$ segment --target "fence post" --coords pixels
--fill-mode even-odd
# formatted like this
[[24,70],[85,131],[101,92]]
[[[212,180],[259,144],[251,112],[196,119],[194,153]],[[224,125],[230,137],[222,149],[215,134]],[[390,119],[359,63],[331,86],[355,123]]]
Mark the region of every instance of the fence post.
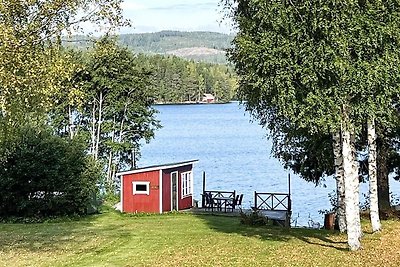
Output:
[[291,212],[291,177],[289,172],[288,174],[288,187],[289,191],[288,194],[289,192],[288,201],[288,212]]
[[275,210],[274,203],[274,198],[275,196],[272,192],[271,197],[271,206],[272,210]]
[[205,189],[206,187],[205,188],[206,179],[206,175],[204,170],[203,172],[203,186],[202,201],[202,206],[204,209],[205,205]]
[[255,205],[254,203],[255,206],[254,207],[256,211],[258,209],[257,202],[257,193],[255,190],[254,194],[255,200]]

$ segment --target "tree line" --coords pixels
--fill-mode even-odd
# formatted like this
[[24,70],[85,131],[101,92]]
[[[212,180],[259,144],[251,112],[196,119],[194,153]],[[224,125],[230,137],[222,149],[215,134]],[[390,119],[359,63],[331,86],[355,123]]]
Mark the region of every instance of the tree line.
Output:
[[121,44],[130,48],[140,53],[163,53],[181,48],[194,47],[205,47],[220,50],[225,50],[230,47],[230,43],[234,36],[225,34],[212,32],[203,32],[199,31],[193,32],[169,31],[160,31],[162,32],[129,34],[121,34],[118,38]]
[[215,98],[217,102],[226,102],[236,98],[236,76],[232,68],[226,65],[215,64],[191,61],[174,56],[150,55],[138,54],[137,59],[142,65],[151,70],[151,80],[154,87],[156,102],[161,103],[201,102],[205,93],[212,94]]

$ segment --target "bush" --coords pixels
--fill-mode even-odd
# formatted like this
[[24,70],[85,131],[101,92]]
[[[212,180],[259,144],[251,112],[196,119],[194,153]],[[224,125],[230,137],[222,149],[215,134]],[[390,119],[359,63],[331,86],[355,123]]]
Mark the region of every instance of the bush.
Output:
[[240,220],[241,224],[243,224],[253,226],[262,226],[267,224],[267,219],[259,214],[258,211],[254,211],[254,210],[250,213],[245,213],[241,211],[240,214]]
[[101,174],[99,168],[86,154],[83,144],[72,140],[66,140],[52,134],[50,130],[31,126],[22,126],[12,137],[2,141],[0,151],[0,216],[42,217],[79,214],[86,214],[89,206],[97,192],[96,183],[99,179]]

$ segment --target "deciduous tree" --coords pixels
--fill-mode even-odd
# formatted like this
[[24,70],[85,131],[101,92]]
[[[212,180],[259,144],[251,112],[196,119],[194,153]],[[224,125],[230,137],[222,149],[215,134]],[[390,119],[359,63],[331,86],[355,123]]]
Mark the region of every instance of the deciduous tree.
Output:
[[398,88],[396,84],[399,80],[398,62],[399,36],[397,29],[400,25],[399,16],[400,7],[398,1],[384,2],[356,1],[225,1],[228,11],[238,29],[238,33],[233,42],[234,46],[228,54],[239,75],[239,97],[245,101],[245,105],[260,122],[270,128],[272,136],[281,129],[269,126],[276,118],[290,125],[292,130],[301,129],[311,134],[319,132],[329,135],[340,136],[341,145],[334,155],[341,149],[345,194],[346,217],[349,248],[355,250],[360,248],[361,229],[358,204],[359,200],[358,169],[356,159],[355,142],[362,126],[370,118],[380,118],[381,123],[387,123],[393,111],[393,96]]
[[100,27],[99,29],[107,31],[119,26],[127,25],[127,22],[123,20],[120,6],[121,0],[53,0],[47,1],[39,0],[25,1],[15,0],[7,1],[1,0],[0,8],[0,106],[4,123],[11,124],[26,120],[26,115],[38,117],[44,113],[52,103],[50,98],[59,90],[64,79],[71,74],[71,70],[68,66],[67,61],[60,53],[60,39],[62,34],[82,29],[82,23],[92,23]]

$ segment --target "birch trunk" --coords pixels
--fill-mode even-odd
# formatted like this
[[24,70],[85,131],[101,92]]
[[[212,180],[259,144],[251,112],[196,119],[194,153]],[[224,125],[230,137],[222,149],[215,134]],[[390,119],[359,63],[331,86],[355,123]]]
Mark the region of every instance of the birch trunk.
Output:
[[95,152],[95,145],[96,129],[95,124],[96,126],[96,108],[95,99],[93,103],[92,114],[92,118],[91,135],[91,152],[94,158]]
[[341,233],[346,231],[345,196],[345,189],[343,169],[343,160],[342,147],[341,132],[342,131],[338,130],[333,133],[333,150],[334,154],[335,174],[336,183],[337,191],[336,193],[337,197],[337,209],[336,213],[339,229]]
[[363,235],[361,225],[360,212],[359,201],[360,197],[359,188],[360,181],[359,180],[359,170],[358,161],[356,157],[355,141],[354,134],[351,134],[350,137],[351,153],[352,159],[351,164],[352,162],[352,170],[354,178],[355,184],[355,188],[354,207],[355,205],[357,211],[356,222],[358,237],[360,241]]
[[367,126],[368,132],[368,144],[369,148],[368,165],[369,183],[370,205],[370,216],[372,227],[373,232],[381,231],[381,225],[379,215],[378,201],[377,176],[377,165],[376,160],[377,156],[376,143],[376,138],[375,123],[373,119],[369,121]]
[[[345,183],[345,209],[347,228],[348,243],[350,250],[356,250],[360,249],[361,245],[359,236],[360,234],[358,227],[359,213],[359,209],[357,195],[358,180],[358,176],[354,175],[354,162],[354,157],[352,154],[351,133],[346,125],[342,130],[342,143],[343,165],[343,172]],[[357,205],[355,204],[357,201]]]
[[[120,145],[123,141],[124,131],[124,125],[127,109],[129,104],[125,103],[123,115],[120,124],[119,135],[118,139],[117,137],[115,137]],[[113,177],[115,177],[116,169],[119,169],[119,165],[121,160],[121,151],[119,151],[116,156],[116,164],[114,165],[113,172],[114,172]]]
[[[107,171],[107,184],[112,187],[114,186],[113,181],[112,166],[114,162],[113,158],[114,156],[113,152],[113,148],[111,147],[110,149],[108,162]],[[111,143],[114,143],[115,139],[115,130],[116,120],[114,115],[113,122],[113,128],[111,138]]]
[[69,104],[68,106],[68,114],[69,126],[68,131],[69,129],[69,135],[70,139],[73,139],[74,136],[73,121],[71,106]]
[[99,97],[99,107],[98,114],[97,129],[96,144],[95,148],[95,152],[94,157],[96,161],[98,159],[99,149],[100,137],[102,118],[102,113],[103,95],[101,91],[100,90]]

